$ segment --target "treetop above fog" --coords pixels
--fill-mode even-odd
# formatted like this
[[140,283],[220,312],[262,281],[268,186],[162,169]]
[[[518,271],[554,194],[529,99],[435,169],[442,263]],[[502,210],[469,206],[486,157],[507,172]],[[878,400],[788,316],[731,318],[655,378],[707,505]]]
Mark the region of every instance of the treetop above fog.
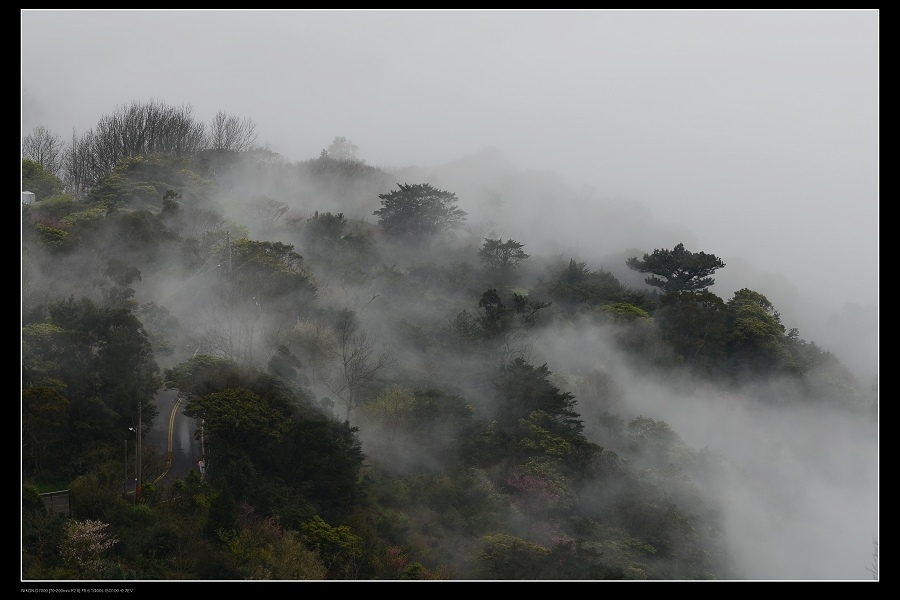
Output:
[[420,238],[437,234],[457,228],[465,222],[467,213],[456,206],[458,199],[455,193],[438,189],[425,182],[424,184],[398,184],[399,189],[378,196],[381,200],[382,208],[374,212],[383,231],[390,236],[397,237]]
[[713,285],[715,280],[710,276],[717,270],[725,266],[724,262],[714,255],[701,252],[694,253],[685,249],[683,244],[679,243],[673,250],[657,249],[651,254],[644,254],[642,261],[635,257],[629,258],[626,262],[628,267],[639,272],[653,274],[644,281],[649,285],[660,288],[664,293],[687,291],[702,291]]

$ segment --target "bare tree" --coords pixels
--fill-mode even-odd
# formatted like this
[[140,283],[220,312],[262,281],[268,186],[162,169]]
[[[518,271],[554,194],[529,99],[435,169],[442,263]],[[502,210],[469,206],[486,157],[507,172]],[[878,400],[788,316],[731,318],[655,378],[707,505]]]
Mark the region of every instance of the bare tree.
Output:
[[257,366],[263,363],[261,340],[265,332],[265,322],[262,309],[256,298],[241,298],[233,286],[226,282],[215,288],[215,294],[207,301],[200,303],[197,309],[197,315],[191,320],[197,324],[196,338],[205,353],[228,358],[240,364]]
[[181,233],[184,238],[195,238],[201,241],[206,234],[214,232],[222,232],[227,224],[226,220],[222,214],[214,210],[190,206],[185,209],[184,218],[185,223]]
[[80,136],[73,130],[72,139],[70,143],[66,148],[63,158],[63,178],[70,193],[77,198],[82,198],[86,192],[95,182],[97,178],[93,152],[94,136],[92,130]]
[[290,351],[298,356],[307,369],[306,373],[309,378],[313,388],[328,387],[325,382],[328,378],[332,358],[336,353],[334,347],[334,339],[332,332],[322,318],[299,318],[292,330],[287,335],[287,344]]
[[23,138],[22,149],[23,157],[40,164],[45,170],[54,175],[58,176],[62,170],[65,144],[61,136],[53,134],[42,125],[38,125],[27,135]]
[[239,152],[251,149],[256,144],[258,137],[255,131],[257,125],[250,119],[246,118],[242,119],[219,110],[209,125],[208,142],[209,148],[213,150],[228,150]]
[[205,126],[193,118],[191,105],[176,107],[155,100],[145,104],[134,102],[127,106],[121,106],[114,112],[101,118],[92,136],[92,152],[97,178],[110,174],[120,161],[127,158],[155,153],[164,153],[180,157],[191,158],[206,147]]
[[331,356],[334,366],[331,376],[326,379],[326,385],[338,398],[346,408],[346,419],[349,420],[352,412],[369,398],[370,386],[379,372],[394,363],[394,358],[389,351],[379,351],[377,338],[361,329],[357,318],[351,310],[344,310],[339,313],[333,328],[335,344],[331,347]]
[[874,580],[879,580],[878,571],[878,543],[877,539],[873,538],[873,546],[872,561],[871,566],[866,567],[867,571],[869,571],[872,575]]
[[255,196],[249,200],[246,209],[246,213],[253,222],[261,227],[262,231],[267,235],[271,234],[277,227],[280,223],[284,215],[289,210],[289,206],[285,203],[271,198],[267,196]]

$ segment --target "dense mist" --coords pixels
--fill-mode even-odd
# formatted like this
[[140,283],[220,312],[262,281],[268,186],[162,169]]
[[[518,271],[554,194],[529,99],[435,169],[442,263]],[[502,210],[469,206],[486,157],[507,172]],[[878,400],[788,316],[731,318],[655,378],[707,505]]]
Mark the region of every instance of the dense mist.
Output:
[[293,161],[314,157],[338,135],[354,141],[369,164],[390,169],[444,164],[488,147],[497,147],[523,171],[556,171],[577,189],[586,184],[602,199],[644,206],[658,219],[692,231],[700,245],[728,258],[741,258],[760,271],[787,276],[799,290],[810,290],[836,311],[852,301],[867,311],[877,297],[878,12],[873,10],[812,11],[374,11],[22,10],[22,133],[41,123],[68,140],[73,130],[84,132],[120,103],[154,98],[174,105],[191,104],[201,120],[208,121],[219,109],[256,120],[261,143]]

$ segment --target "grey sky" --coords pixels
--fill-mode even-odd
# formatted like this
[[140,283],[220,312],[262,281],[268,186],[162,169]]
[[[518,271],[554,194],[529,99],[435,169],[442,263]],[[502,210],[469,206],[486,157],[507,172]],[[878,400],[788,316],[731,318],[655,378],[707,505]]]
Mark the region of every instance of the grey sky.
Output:
[[694,234],[702,251],[744,258],[762,270],[784,275],[805,293],[821,296],[836,311],[849,301],[868,306],[877,302],[878,237],[879,11],[835,11],[442,11],[192,11],[22,10],[22,132],[40,123],[64,137],[93,128],[100,117],[131,101],[160,100],[173,105],[191,104],[197,119],[207,121],[219,110],[255,120],[261,142],[291,161],[312,159],[338,135],[353,141],[368,164],[385,167],[432,166],[494,146],[518,168],[560,172],[576,189],[588,183],[602,196],[636,201],[649,207],[658,220],[682,224]]

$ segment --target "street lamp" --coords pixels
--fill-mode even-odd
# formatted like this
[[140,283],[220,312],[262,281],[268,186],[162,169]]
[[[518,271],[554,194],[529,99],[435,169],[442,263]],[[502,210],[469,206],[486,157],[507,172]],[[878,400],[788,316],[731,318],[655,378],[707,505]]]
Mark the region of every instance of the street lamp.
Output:
[[[124,441],[124,459],[123,464],[124,468],[123,487],[123,497],[127,496],[127,481],[128,477],[127,468],[128,459],[127,455],[128,449],[128,442],[127,437]],[[130,432],[133,428],[128,428]]]
[[136,430],[136,457],[135,478],[136,482],[135,487],[135,505],[138,505],[138,499],[142,479],[141,466],[141,445],[142,423],[142,403],[140,399],[138,401],[138,422]]
[[[130,427],[128,429],[136,434],[135,441],[136,450],[135,455],[135,488],[134,492],[135,498],[135,504],[138,504],[138,495],[141,482],[141,434],[140,417],[138,428]],[[126,458],[127,456],[127,446],[126,448]]]
[[135,504],[137,504],[137,493],[139,478],[139,454],[140,456],[139,447],[139,429],[134,427],[129,427],[129,431],[135,433],[135,444],[136,448],[135,457],[135,487],[134,492]]

